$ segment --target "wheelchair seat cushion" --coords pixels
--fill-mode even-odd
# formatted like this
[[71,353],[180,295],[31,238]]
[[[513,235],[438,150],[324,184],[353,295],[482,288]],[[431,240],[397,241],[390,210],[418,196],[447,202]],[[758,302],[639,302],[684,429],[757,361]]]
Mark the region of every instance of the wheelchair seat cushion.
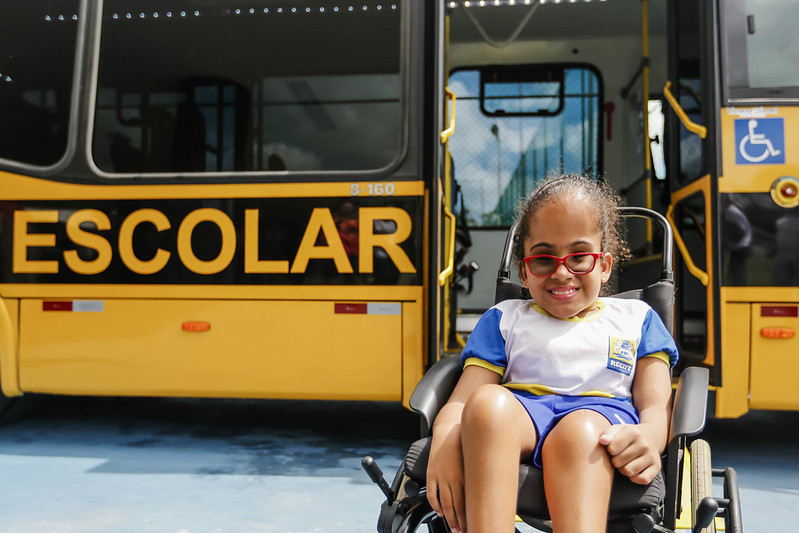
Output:
[[[621,519],[641,510],[651,511],[658,508],[665,497],[666,487],[661,471],[650,485],[641,485],[633,483],[625,476],[617,472],[613,481],[609,513],[609,520]],[[532,465],[522,464],[519,470],[517,513],[521,516],[542,519],[548,519],[548,510],[544,491],[543,470]],[[431,437],[416,440],[411,446],[402,465],[405,475],[422,485],[425,481],[430,448]]]

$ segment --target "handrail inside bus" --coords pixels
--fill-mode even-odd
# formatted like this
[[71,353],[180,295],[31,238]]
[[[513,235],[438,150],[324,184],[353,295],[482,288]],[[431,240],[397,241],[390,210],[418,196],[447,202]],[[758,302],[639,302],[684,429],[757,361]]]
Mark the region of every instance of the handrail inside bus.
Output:
[[448,141],[449,137],[454,133],[455,127],[456,96],[448,87],[444,88],[448,98],[451,99],[452,105],[450,117],[449,127],[440,133],[441,143],[444,144]]
[[672,94],[670,90],[671,85],[671,81],[668,80],[663,90],[663,93],[673,110],[686,128],[693,133],[697,134],[700,138],[705,139],[707,135],[707,128],[704,126],[693,122],[687,115],[676,99]]
[[445,205],[443,209],[445,216],[450,220],[450,225],[448,234],[447,257],[445,261],[446,267],[439,273],[438,280],[439,286],[444,286],[454,272],[454,255],[456,232],[456,217]]
[[696,266],[689,252],[673,219],[673,205],[670,205],[667,210],[666,217],[671,225],[672,226],[674,239],[680,251],[687,268],[691,274],[699,280],[704,286],[708,286],[709,281],[709,277],[707,273]]

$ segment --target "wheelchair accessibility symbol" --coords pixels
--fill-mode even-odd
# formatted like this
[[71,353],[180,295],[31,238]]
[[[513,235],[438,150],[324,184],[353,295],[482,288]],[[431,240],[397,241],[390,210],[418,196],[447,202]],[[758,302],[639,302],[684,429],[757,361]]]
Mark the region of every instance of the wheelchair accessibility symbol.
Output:
[[764,118],[735,119],[735,136],[737,149],[736,154],[736,164],[742,165],[751,164],[785,164],[784,122],[782,118]]

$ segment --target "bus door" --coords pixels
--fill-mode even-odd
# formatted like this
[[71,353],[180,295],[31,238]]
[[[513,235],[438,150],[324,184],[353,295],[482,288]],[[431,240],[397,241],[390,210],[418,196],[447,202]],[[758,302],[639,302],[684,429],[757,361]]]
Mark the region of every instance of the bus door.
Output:
[[714,155],[715,138],[712,127],[716,110],[713,71],[714,43],[707,37],[714,32],[707,30],[713,23],[712,2],[698,2],[691,0],[678,0],[668,4],[668,46],[669,58],[668,79],[663,91],[670,108],[666,114],[666,156],[671,197],[668,215],[675,229],[675,235],[682,259],[674,270],[678,289],[675,335],[681,354],[681,365],[705,364],[713,368],[713,382],[720,385],[720,362],[717,358],[716,344],[718,335],[715,259],[716,225],[712,222],[716,207],[716,162]]
[[670,214],[684,261],[678,271],[678,341],[685,364],[704,364],[712,368],[712,383],[716,390],[716,416],[739,417],[751,409],[799,409],[799,398],[789,378],[798,367],[795,359],[799,279],[796,269],[796,248],[797,164],[799,157],[792,148],[798,144],[791,131],[796,130],[799,77],[795,66],[799,45],[791,41],[788,15],[799,12],[799,2],[786,2],[787,12],[775,10],[770,2],[738,0],[727,2],[672,1],[669,14],[671,56],[669,98],[675,111],[669,115],[668,151],[671,192]]
[[790,0],[776,4],[763,0],[731,0],[719,3],[722,53],[721,85],[722,107],[718,111],[721,159],[716,220],[718,227],[718,267],[721,321],[722,386],[717,393],[717,415],[738,416],[750,409],[799,409],[799,397],[793,377],[799,369],[799,336],[799,228],[799,50],[794,24],[799,16],[799,0]]

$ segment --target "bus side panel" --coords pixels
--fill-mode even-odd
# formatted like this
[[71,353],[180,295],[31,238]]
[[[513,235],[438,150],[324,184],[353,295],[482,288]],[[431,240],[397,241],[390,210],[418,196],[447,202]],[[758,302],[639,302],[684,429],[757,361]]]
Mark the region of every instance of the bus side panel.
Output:
[[799,259],[796,232],[799,207],[779,204],[773,190],[784,177],[799,177],[799,156],[796,126],[799,122],[799,108],[788,106],[762,106],[758,107],[726,107],[719,112],[724,174],[719,180],[719,241],[722,254],[718,270],[721,293],[721,318],[726,327],[722,330],[723,386],[717,391],[716,416],[737,418],[750,409],[798,409],[799,405],[794,376],[799,367],[799,340],[794,336],[799,327],[799,319],[794,316],[799,305],[799,283],[795,274]]
[[[722,336],[725,341],[724,349],[724,363],[722,367],[722,380],[723,386],[716,389],[716,417],[735,418],[746,414],[749,409],[749,391],[750,369],[749,362],[751,305],[747,303],[724,303],[721,315],[721,328]],[[722,296],[726,291],[722,289]]]
[[402,304],[398,302],[306,301],[117,300],[51,301],[24,299],[21,304],[20,382],[24,391],[71,394],[328,399],[398,401],[402,399]]
[[2,393],[7,396],[15,396],[21,394],[18,378],[17,355],[19,315],[19,299],[2,298],[0,302],[0,383],[2,387]]
[[752,324],[751,329],[752,349],[750,389],[750,406],[754,409],[790,409],[794,410],[799,408],[799,396],[796,392],[796,377],[799,372],[799,337],[795,336],[799,329],[798,304],[754,304],[752,308]]
[[403,302],[403,322],[402,331],[403,335],[402,348],[403,355],[402,390],[402,402],[406,408],[410,409],[409,401],[412,393],[424,374],[425,364],[424,349],[425,343],[424,326],[426,319],[421,301]]

